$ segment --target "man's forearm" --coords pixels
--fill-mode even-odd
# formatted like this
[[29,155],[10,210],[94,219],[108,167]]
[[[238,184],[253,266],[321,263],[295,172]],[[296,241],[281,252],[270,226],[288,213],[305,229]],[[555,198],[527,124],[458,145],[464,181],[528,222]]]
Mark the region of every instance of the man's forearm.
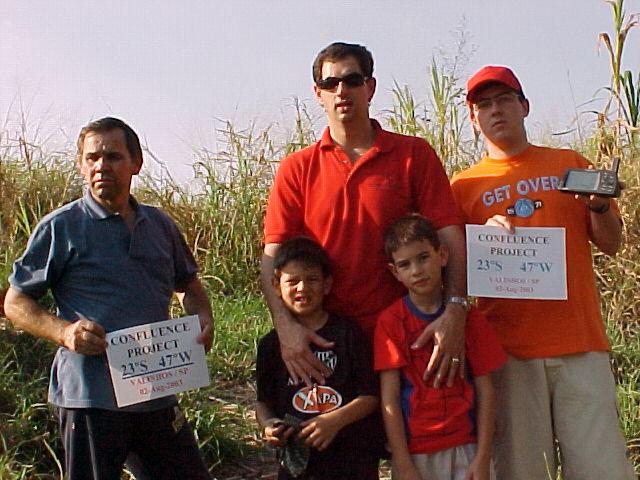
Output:
[[280,245],[274,244],[265,245],[265,251],[262,256],[261,263],[261,289],[268,307],[271,312],[274,325],[276,331],[280,331],[291,319],[290,314],[281,299],[277,294],[275,289],[273,288],[272,281],[274,274],[273,262],[275,253]]
[[71,323],[52,314],[41,307],[34,299],[12,287],[10,287],[6,294],[4,305],[6,317],[11,321],[15,328],[25,331],[37,337],[45,339],[60,345],[64,345],[64,335],[65,329]]
[[[426,344],[432,338],[435,344],[424,377],[425,381],[435,374],[433,384],[437,389],[443,381],[451,387],[457,372],[460,377],[464,377],[464,333],[467,308],[459,302],[448,302],[443,315],[429,325],[415,342],[413,348],[418,348]],[[445,270],[445,297],[461,297],[466,298],[466,258],[464,234],[460,226],[452,225],[438,230],[438,234],[442,244],[448,251],[448,258]]]
[[199,278],[197,276],[189,282],[185,288],[184,293],[178,295],[183,307],[187,314],[198,316],[201,330],[196,340],[204,346],[206,353],[210,350],[213,340],[213,315],[208,296]]
[[200,279],[197,277],[189,283],[185,289],[182,299],[183,308],[188,315],[197,315],[201,318],[207,319],[213,322],[213,316],[211,307],[208,296]]
[[590,232],[592,241],[600,251],[610,256],[615,256],[620,246],[622,238],[622,223],[618,215],[613,209],[609,208],[609,210],[603,213],[590,212]]
[[457,225],[452,225],[438,230],[439,237],[443,245],[445,245],[449,252],[447,265],[444,272],[445,294],[447,297],[452,296],[457,296],[466,297],[467,293],[466,284],[466,253],[464,233],[461,227]]

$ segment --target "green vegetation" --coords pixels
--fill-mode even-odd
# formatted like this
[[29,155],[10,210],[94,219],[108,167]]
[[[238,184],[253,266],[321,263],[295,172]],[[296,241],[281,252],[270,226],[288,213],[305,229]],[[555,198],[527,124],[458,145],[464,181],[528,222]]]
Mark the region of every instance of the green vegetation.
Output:
[[[218,153],[200,149],[195,167],[196,186],[183,187],[167,176],[160,179],[145,176],[135,194],[143,201],[162,207],[177,221],[195,253],[214,306],[216,322],[216,337],[209,359],[212,387],[182,394],[181,404],[196,432],[208,464],[213,467],[244,455],[258,444],[251,412],[247,408],[252,392],[249,388],[256,342],[271,326],[257,286],[263,215],[268,191],[279,158],[314,141],[310,118],[303,103],[296,103],[291,137],[275,145],[268,131],[256,132],[254,126],[239,132],[231,123],[223,127],[227,147]],[[640,176],[638,136],[638,76],[622,69],[622,50],[626,37],[636,20],[625,15],[622,0],[611,2],[616,20],[613,38],[601,36],[611,53],[612,65],[611,101],[595,118],[590,133],[572,146],[600,165],[615,155],[622,157],[621,177],[627,185],[619,202],[625,225],[624,244],[616,259],[596,253],[595,262],[603,303],[603,311],[613,349],[612,363],[617,383],[622,423],[636,470],[640,472],[640,322],[640,210]],[[56,423],[45,401],[49,369],[55,347],[15,330],[0,318],[0,479],[56,479],[61,469],[61,448]],[[22,250],[35,223],[46,213],[81,195],[81,180],[75,172],[74,157],[70,148],[63,152],[46,152],[22,127],[16,132],[0,132],[0,292],[5,288],[12,261]],[[395,105],[385,116],[390,129],[427,138],[440,153],[450,174],[477,160],[481,147],[467,122],[458,62],[433,61],[431,71],[431,96],[423,102],[416,102],[409,88],[395,85]],[[177,303],[172,314],[180,314]],[[50,297],[43,302],[52,306]]]

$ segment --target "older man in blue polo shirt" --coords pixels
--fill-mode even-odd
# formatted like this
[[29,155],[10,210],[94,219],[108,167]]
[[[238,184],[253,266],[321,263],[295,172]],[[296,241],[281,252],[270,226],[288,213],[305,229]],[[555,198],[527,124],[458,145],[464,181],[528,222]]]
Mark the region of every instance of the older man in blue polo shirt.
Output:
[[[199,315],[202,331],[197,340],[208,350],[211,346],[213,321],[210,304],[197,274],[197,265],[179,230],[171,219],[158,209],[138,203],[130,194],[132,176],[138,174],[142,165],[142,153],[138,137],[127,124],[115,118],[102,118],[82,128],[78,141],[78,167],[88,187],[85,196],[43,217],[29,240],[25,253],[15,262],[5,302],[6,315],[16,327],[60,345],[51,370],[49,398],[59,416],[68,479],[118,480],[125,460],[138,479],[210,479],[191,431],[178,407],[175,396],[166,397],[122,408],[117,407],[106,360],[106,332],[167,319],[172,295],[177,292],[187,313]],[[41,308],[36,301],[49,290],[53,293],[57,306],[56,316]]]

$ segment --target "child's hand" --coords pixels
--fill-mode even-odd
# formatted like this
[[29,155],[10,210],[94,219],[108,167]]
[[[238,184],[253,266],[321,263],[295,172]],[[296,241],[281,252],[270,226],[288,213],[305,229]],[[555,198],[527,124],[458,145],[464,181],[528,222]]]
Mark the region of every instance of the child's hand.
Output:
[[275,418],[270,420],[269,419],[269,424],[264,428],[263,433],[264,440],[271,445],[278,446],[283,446],[286,442],[287,438],[293,433],[294,429],[290,427],[288,428],[284,425],[281,419]]
[[337,417],[330,413],[322,414],[310,420],[301,423],[302,429],[298,437],[305,439],[305,443],[309,446],[313,447],[320,451],[326,449],[343,426],[337,421]]
[[490,460],[483,460],[476,456],[476,457],[469,467],[469,468],[465,476],[465,480],[490,480]]

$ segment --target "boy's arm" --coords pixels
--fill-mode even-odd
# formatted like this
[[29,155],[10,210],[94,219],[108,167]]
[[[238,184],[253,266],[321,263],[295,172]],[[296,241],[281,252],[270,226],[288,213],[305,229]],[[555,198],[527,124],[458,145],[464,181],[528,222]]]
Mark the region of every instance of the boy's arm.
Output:
[[260,401],[256,401],[255,407],[256,411],[256,418],[259,424],[263,429],[268,426],[272,425],[274,421],[281,420],[277,418],[273,410],[267,403]]
[[368,395],[362,395],[357,397],[347,404],[335,410],[317,416],[300,424],[303,428],[299,434],[300,438],[306,438],[305,443],[310,446],[315,448],[320,451],[326,449],[340,430],[346,426],[359,420],[367,416],[375,411],[379,404],[379,400],[376,396]]
[[393,468],[395,473],[394,478],[401,480],[421,480],[421,477],[412,460],[408,447],[402,412],[400,405],[400,371],[396,369],[391,370],[380,371],[382,414],[387,438],[392,454],[392,458]]
[[285,427],[281,423],[281,419],[276,416],[272,408],[267,403],[260,401],[256,401],[256,417],[262,429],[264,440],[268,443],[274,445],[283,445],[286,440],[294,430],[290,428],[286,431],[284,431]]
[[489,474],[493,440],[495,429],[495,412],[496,402],[495,391],[489,374],[474,378],[478,409],[477,414],[477,425],[478,429],[477,448],[477,452],[475,458],[471,464],[464,480],[489,480]]

